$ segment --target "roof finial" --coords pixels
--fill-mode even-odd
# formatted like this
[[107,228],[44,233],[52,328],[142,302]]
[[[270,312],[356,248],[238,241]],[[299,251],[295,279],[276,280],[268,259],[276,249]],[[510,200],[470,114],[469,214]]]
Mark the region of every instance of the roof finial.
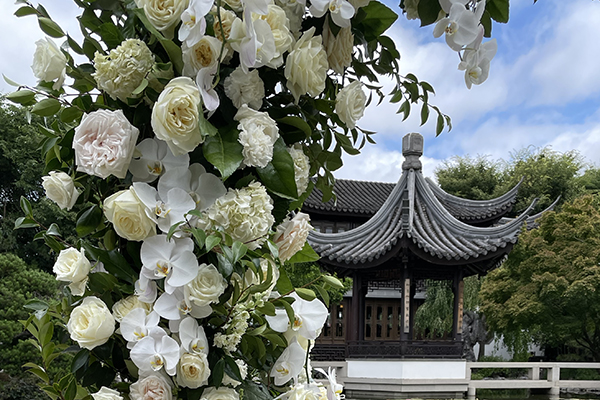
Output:
[[422,135],[418,133],[409,133],[403,137],[402,142],[402,153],[405,158],[405,160],[402,165],[402,169],[405,170],[413,169],[416,170],[421,170],[422,166],[421,162],[419,158],[423,153],[423,146],[424,140]]

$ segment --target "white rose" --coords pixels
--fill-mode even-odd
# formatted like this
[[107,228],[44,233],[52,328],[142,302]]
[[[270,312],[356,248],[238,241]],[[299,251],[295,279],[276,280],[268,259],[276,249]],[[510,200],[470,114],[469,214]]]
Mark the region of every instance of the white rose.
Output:
[[355,81],[342,89],[338,94],[336,99],[335,112],[343,123],[350,129],[354,129],[357,121],[363,116],[365,109],[367,98],[362,88],[362,83],[359,81]]
[[210,387],[205,390],[200,400],[239,400],[239,394],[234,389],[223,387],[218,388]]
[[244,164],[248,166],[264,167],[272,160],[273,154],[273,145],[279,137],[279,131],[276,122],[265,112],[259,112],[250,108],[246,105],[242,105],[234,117],[235,120],[239,122],[238,128],[240,132],[238,140],[243,146],[242,153],[244,157]]
[[99,391],[91,395],[94,400],[123,400],[123,398],[118,391],[102,386]]
[[177,381],[180,386],[186,387],[194,389],[207,384],[211,372],[209,366],[207,355],[203,353],[193,354],[186,353],[181,356],[178,366]]
[[290,259],[295,254],[303,248],[310,231],[314,229],[309,223],[310,217],[306,214],[300,212],[295,215],[293,219],[282,222],[281,224],[277,226],[276,233],[273,238],[273,241],[277,246],[279,250],[279,259],[284,262]]
[[154,106],[152,111],[151,124],[155,134],[158,139],[165,141],[174,155],[181,155],[193,151],[204,139],[200,131],[198,123],[199,119],[199,109],[201,102],[200,92],[193,80],[188,77],[178,77],[171,80],[165,87]]
[[131,400],[172,400],[172,391],[170,386],[166,379],[159,375],[151,375],[139,380],[131,385],[129,395]]
[[224,0],[225,3],[231,7],[234,11],[238,11],[239,12],[243,11],[243,5],[242,0]]
[[140,301],[139,297],[135,295],[131,295],[118,301],[114,304],[112,308],[112,312],[114,317],[117,322],[121,322],[124,317],[130,312],[134,309],[139,308],[143,308],[148,315],[152,310],[154,305]]
[[42,81],[49,82],[56,81],[53,86],[54,91],[61,88],[65,80],[67,60],[65,56],[51,38],[44,39],[41,39],[35,42],[36,48],[33,59],[32,69],[35,77]]
[[61,250],[53,267],[53,272],[57,275],[56,279],[60,281],[71,282],[70,288],[73,295],[82,296],[85,290],[85,285],[88,279],[88,275],[91,269],[91,263],[85,256],[83,251],[79,251],[72,247]]
[[199,268],[198,274],[194,280],[184,286],[185,297],[195,304],[202,307],[217,302],[220,295],[223,294],[228,284],[221,274],[214,265],[202,263]]
[[262,15],[254,13],[253,12],[252,19],[263,19],[269,24],[274,40],[276,51],[272,60],[265,64],[270,67],[275,69],[283,64],[283,54],[290,50],[294,42],[294,38],[290,31],[290,24],[285,12],[282,8],[271,3],[268,7],[268,15]]
[[303,19],[304,14],[306,9],[305,5],[301,1],[293,0],[275,0],[275,3],[282,8],[285,12],[289,22],[289,27],[291,32],[295,39],[299,39],[301,32],[301,27]]
[[75,160],[78,171],[106,179],[111,174],[121,179],[125,177],[134,152],[139,130],[129,122],[121,110],[113,111],[100,110],[84,115],[79,126],[75,130],[73,142],[73,148],[75,152]]
[[296,183],[298,196],[300,196],[305,192],[308,187],[309,182],[310,164],[308,156],[306,156],[301,147],[292,146],[288,148],[288,152],[289,152],[292,158],[294,163],[295,181]]
[[235,107],[239,109],[243,104],[247,104],[251,108],[258,110],[262,105],[265,94],[264,83],[260,77],[257,69],[245,73],[239,65],[224,81],[224,87],[225,93],[232,101]]
[[149,21],[156,29],[160,31],[169,39],[173,39],[175,27],[181,20],[181,15],[189,5],[189,0],[135,0],[136,6],[139,8],[143,8],[145,14]]
[[354,36],[351,30],[351,27],[341,28],[336,36],[331,31],[328,23],[326,23],[323,30],[323,42],[327,55],[329,66],[333,71],[339,74],[343,74],[345,68],[350,67],[352,62],[352,56],[354,41]]
[[108,220],[112,223],[117,234],[126,239],[134,241],[141,241],[156,234],[156,222],[148,216],[146,212],[146,208],[136,195],[132,188],[118,192],[105,199],[103,206],[104,212]]
[[76,202],[77,199],[80,193],[75,188],[73,180],[69,175],[61,171],[51,171],[48,176],[42,177],[42,185],[48,198],[54,202],[62,209],[70,210]]
[[107,342],[110,337],[114,332],[115,326],[115,320],[107,306],[101,300],[94,296],[85,297],[82,304],[72,310],[67,326],[68,331],[72,340],[76,341],[80,347],[90,350]]
[[294,97],[297,104],[300,96],[306,93],[313,97],[318,96],[324,89],[328,66],[327,55],[321,43],[321,36],[314,37],[315,28],[313,27],[306,31],[294,46],[292,51],[287,58],[285,68],[286,85]]
[[[214,68],[217,66],[222,45],[222,42],[218,39],[212,36],[206,35],[190,48],[184,41],[182,48],[182,55],[184,64],[183,75],[195,78],[199,70],[205,68]],[[223,54],[224,58],[227,54],[226,48]]]

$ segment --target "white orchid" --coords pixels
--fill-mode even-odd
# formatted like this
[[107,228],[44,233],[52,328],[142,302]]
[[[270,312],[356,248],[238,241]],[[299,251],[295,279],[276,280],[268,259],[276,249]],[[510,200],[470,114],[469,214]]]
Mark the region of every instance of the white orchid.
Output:
[[243,8],[245,14],[255,13],[259,14],[264,15],[268,14],[268,8],[269,4],[273,4],[271,0],[242,0]]
[[162,317],[169,320],[169,329],[173,332],[178,332],[180,323],[182,319],[189,315],[195,318],[204,318],[208,316],[212,313],[212,307],[209,305],[203,306],[199,306],[190,301],[185,295],[183,288],[176,288],[173,293],[163,293],[157,300],[154,305],[154,310]]
[[271,28],[267,21],[260,19],[254,19],[244,14],[244,22],[238,18],[233,22],[229,39],[232,48],[240,54],[240,65],[244,73],[248,73],[249,68],[257,68],[271,62],[277,55],[277,49]]
[[477,37],[480,31],[480,20],[485,8],[485,2],[479,2],[474,12],[466,9],[465,5],[458,1],[454,1],[450,9],[449,16],[438,21],[433,32],[434,37],[440,37],[444,32],[447,44],[455,51],[459,51],[465,46],[473,42]]
[[133,348],[135,344],[143,338],[150,335],[156,337],[166,333],[163,328],[157,327],[161,317],[155,312],[147,314],[145,308],[135,308],[128,313],[122,320],[120,324],[120,331],[122,336],[129,342],[127,346],[129,349]]
[[189,164],[189,154],[174,156],[165,142],[156,139],[148,138],[139,143],[137,146],[130,164],[129,169],[133,176],[133,180],[137,182],[152,182],[168,170],[179,167],[187,167]]
[[306,354],[305,350],[294,339],[282,353],[275,363],[269,375],[274,378],[275,385],[282,386],[290,380],[297,377],[301,372],[304,365]]
[[201,39],[205,32],[206,28],[206,21],[204,17],[209,13],[214,4],[214,0],[191,0],[187,9],[181,15],[182,24],[179,30],[178,37],[180,41],[185,42],[187,46],[191,47]]
[[497,44],[496,39],[494,39],[485,43],[481,43],[483,36],[483,30],[479,38],[466,49],[463,56],[463,60],[459,64],[458,69],[465,71],[465,82],[468,89],[471,89],[473,84],[478,85],[482,83],[488,78],[491,60],[495,55],[497,51]]
[[179,336],[182,349],[189,353],[197,354],[202,353],[208,355],[209,351],[208,341],[203,327],[198,325],[196,319],[188,316],[182,320],[179,326]]
[[134,285],[135,295],[138,296],[139,301],[146,303],[152,303],[156,300],[158,291],[157,290],[157,286],[155,281],[149,280],[146,278],[142,277],[136,281]]
[[443,11],[447,14],[449,13],[451,8],[454,3],[459,3],[465,5],[472,0],[439,0],[439,3]]
[[336,376],[336,369],[329,367],[327,374],[322,368],[315,368],[315,370],[325,375],[327,379],[329,384],[327,387],[327,400],[340,400],[343,389],[343,385],[337,383]]
[[198,275],[199,265],[197,259],[193,252],[194,248],[194,243],[192,239],[188,238],[172,238],[168,240],[166,235],[158,235],[147,239],[142,243],[141,250],[141,257],[142,265],[141,276],[151,280],[155,280],[165,278],[164,289],[166,293],[172,294],[177,287],[182,287],[194,279]]
[[351,24],[350,19],[355,15],[355,7],[346,0],[312,0],[310,10],[313,15],[318,18],[323,16],[328,11],[330,11],[330,17],[335,24],[342,28],[349,27]]
[[[139,182],[133,183],[133,189],[136,195],[145,206],[147,216],[155,221],[162,232],[168,232],[172,225],[186,220],[185,215],[191,210],[195,209],[196,204],[192,198],[185,190],[178,188],[174,188],[165,193],[160,193],[153,187],[145,183]],[[176,236],[181,234],[179,230]]]
[[291,306],[295,314],[295,321],[291,325],[285,309],[276,309],[276,316],[265,316],[271,328],[275,331],[283,333],[290,329],[298,335],[310,340],[315,340],[320,330],[323,326],[329,313],[327,309],[323,303],[316,298],[311,301],[307,301],[301,298],[296,293],[292,293],[288,296],[295,299]]
[[216,199],[226,194],[227,190],[220,178],[213,174],[207,172],[201,164],[195,163],[186,168],[180,168],[168,171],[160,180],[158,184],[158,193],[165,193],[174,188],[179,188],[187,191],[189,195],[193,198],[196,204],[196,209],[202,211],[208,208],[214,203]]
[[210,112],[211,112],[217,109],[220,103],[219,97],[214,88],[213,81],[214,77],[217,72],[217,66],[200,69],[197,74],[196,79],[196,83],[198,86],[205,108]]
[[136,343],[130,353],[131,359],[138,368],[143,372],[159,371],[164,368],[168,375],[173,376],[175,374],[180,352],[179,344],[172,338],[165,333],[161,334],[145,336]]

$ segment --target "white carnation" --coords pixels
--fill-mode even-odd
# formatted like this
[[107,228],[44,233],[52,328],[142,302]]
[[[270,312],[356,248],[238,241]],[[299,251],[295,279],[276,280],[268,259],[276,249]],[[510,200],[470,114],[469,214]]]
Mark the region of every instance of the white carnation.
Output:
[[138,39],[127,39],[120,45],[114,49],[106,56],[96,51],[94,61],[96,72],[92,74],[96,81],[99,89],[104,91],[114,99],[118,98],[124,102],[141,83],[145,76],[152,68],[154,64],[154,56],[144,42]]
[[224,80],[224,88],[226,96],[231,99],[235,107],[239,109],[243,104],[247,104],[251,108],[258,110],[262,105],[263,99],[265,95],[264,83],[260,77],[257,68],[245,74],[242,68],[238,67]]
[[234,117],[239,123],[238,128],[240,132],[238,141],[243,145],[242,153],[244,157],[244,164],[248,166],[264,167],[272,160],[273,154],[273,146],[279,137],[279,131],[275,121],[265,112],[258,112],[243,104]]
[[298,196],[301,196],[306,190],[308,188],[310,167],[309,159],[300,147],[293,146],[288,148],[288,150],[292,158],[294,163],[295,181],[296,183]]

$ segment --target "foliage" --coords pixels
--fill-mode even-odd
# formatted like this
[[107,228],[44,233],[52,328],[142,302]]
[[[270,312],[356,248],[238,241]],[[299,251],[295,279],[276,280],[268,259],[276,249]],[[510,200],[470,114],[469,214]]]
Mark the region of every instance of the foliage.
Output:
[[480,156],[472,158],[467,155],[462,157],[456,156],[448,160],[443,161],[441,165],[436,168],[435,173],[436,178],[441,187],[447,192],[459,197],[475,200],[486,200],[495,197],[496,189],[502,183],[501,163],[496,161],[490,161],[488,156]]
[[[316,281],[319,276],[321,276],[322,272],[319,266],[313,263],[299,263],[295,264],[288,264],[284,265],[285,270],[291,281],[294,287],[302,287],[312,282]],[[330,286],[326,288],[327,296],[326,294],[327,300],[319,293],[318,289],[314,288],[319,294],[319,297],[323,299],[326,304],[339,304],[343,299],[343,295],[347,292],[352,289],[352,279],[347,277],[339,280],[343,283],[343,288],[338,288]]]
[[414,317],[414,328],[417,335],[431,339],[442,337],[445,334],[452,331],[453,315],[453,305],[454,295],[450,286],[437,281],[427,280],[426,294],[426,300],[417,310]]
[[523,232],[519,242],[504,265],[490,273],[481,288],[482,310],[487,316],[492,329],[503,332],[528,331],[537,341],[549,344],[558,344],[573,340],[587,349],[596,361],[600,360],[600,332],[599,328],[600,302],[600,200],[598,196],[587,195],[564,205],[560,212],[552,211],[543,216],[537,229]]

